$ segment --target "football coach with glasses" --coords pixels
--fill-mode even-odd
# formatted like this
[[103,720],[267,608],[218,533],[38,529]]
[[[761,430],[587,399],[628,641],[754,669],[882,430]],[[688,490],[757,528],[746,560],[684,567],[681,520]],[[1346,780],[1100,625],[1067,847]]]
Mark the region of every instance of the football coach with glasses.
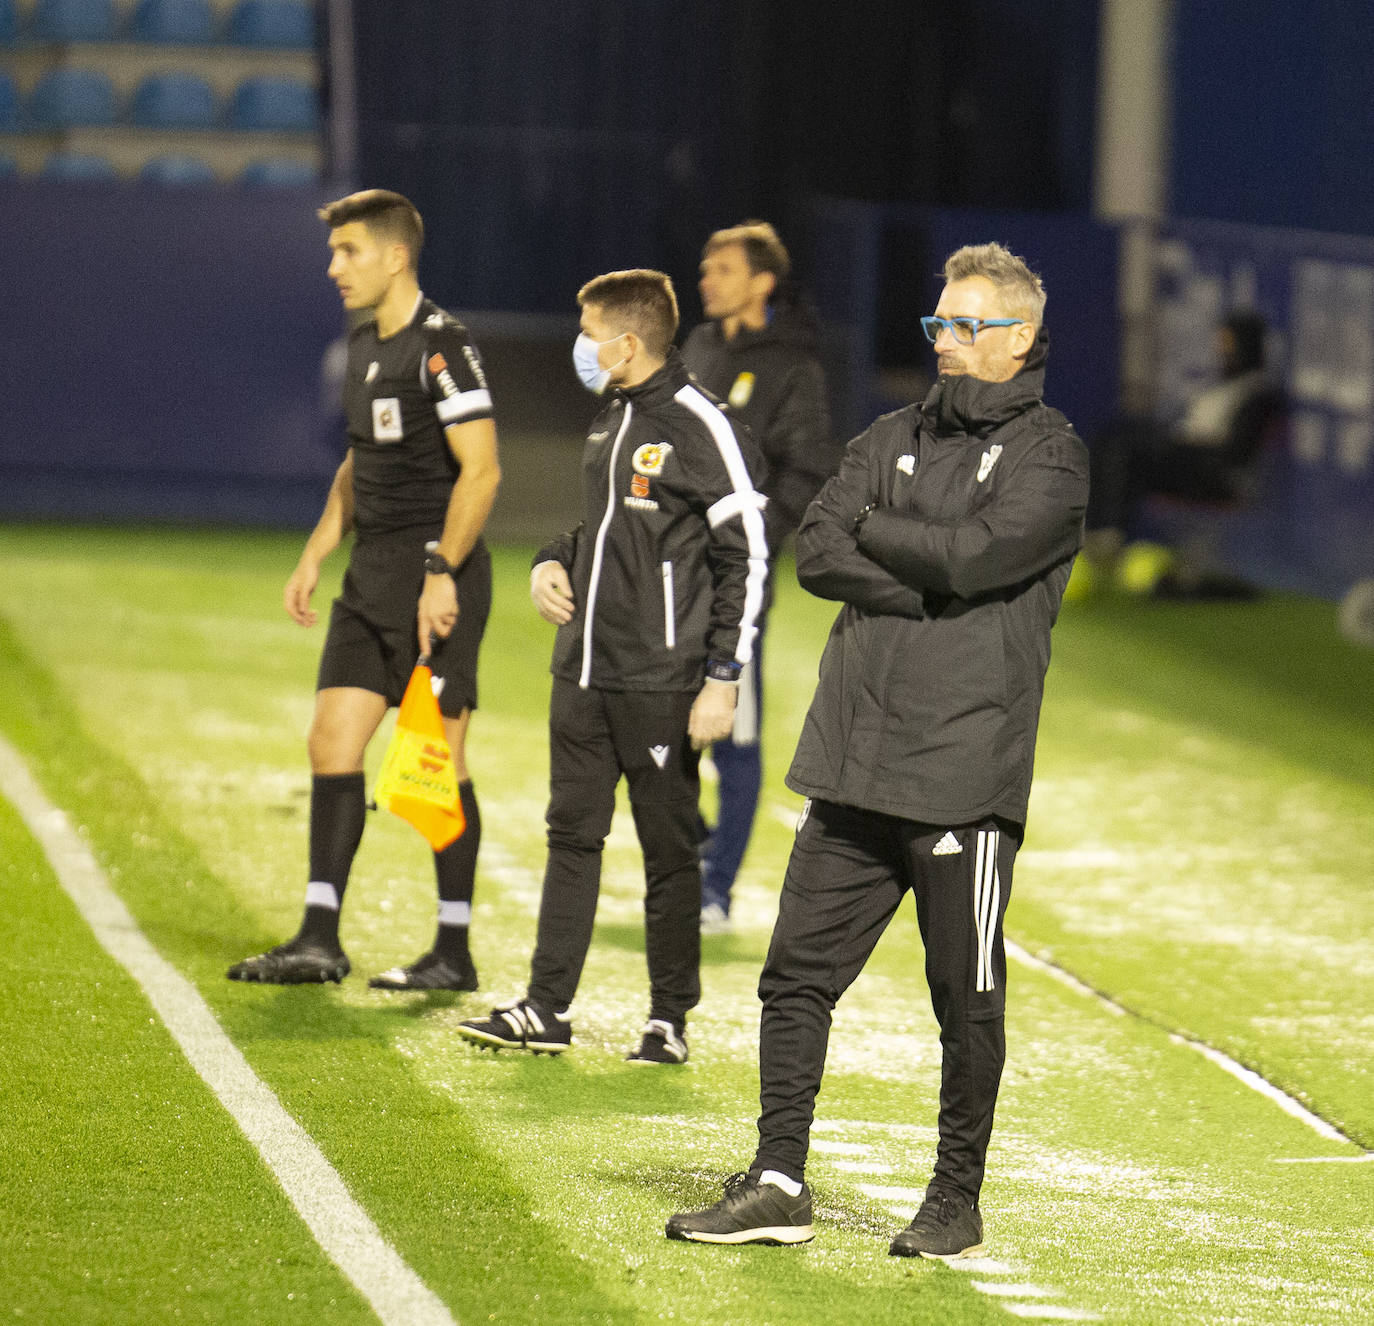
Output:
[[995,243],[961,248],[948,258],[936,313],[922,322],[937,355],[939,376],[925,401],[882,417],[850,444],[840,469],[808,509],[797,538],[798,579],[811,593],[843,603],[821,660],[819,681],[786,782],[806,798],[785,878],[778,915],[761,979],[759,1145],[748,1171],[727,1180],[723,1199],[706,1210],[671,1216],[668,1237],[718,1243],[799,1243],[814,1237],[804,1171],[834,1005],[861,970],[908,889],[913,892],[942,1052],[936,1159],[923,1205],[889,1248],[895,1256],[957,1257],[983,1246],[979,1196],[1004,1058],[1005,963],[1002,924],[1025,822],[1050,634],[1082,535],[1088,485],[1087,451],[1064,417],[1041,401],[1047,350],[1043,285],[1022,260]]

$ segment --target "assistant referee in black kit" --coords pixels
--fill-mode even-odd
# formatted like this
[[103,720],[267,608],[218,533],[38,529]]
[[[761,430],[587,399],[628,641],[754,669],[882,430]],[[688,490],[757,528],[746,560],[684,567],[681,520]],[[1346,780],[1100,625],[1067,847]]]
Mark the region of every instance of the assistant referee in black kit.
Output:
[[480,360],[464,326],[421,294],[416,271],[424,230],[418,210],[400,194],[370,189],[329,204],[318,215],[329,226],[330,272],[349,311],[363,316],[350,336],[344,393],[350,451],[335,476],[324,510],[284,590],[284,609],[304,627],[317,620],[310,603],[324,559],[352,529],[356,536],[341,595],[333,605],[319,673],[309,747],[312,777],[309,875],[302,926],[293,940],[231,967],[230,979],[285,984],[339,980],[351,969],[338,935],[340,907],[365,818],[363,753],[389,707],[398,704],[419,654],[430,654],[447,738],[455,761],[466,830],[434,859],[439,895],[437,936],[432,950],[413,963],[373,977],[372,986],[387,989],[477,989],[467,938],[481,820],[465,761],[465,735],[477,699],[476,660],[491,601],[491,558],[480,536],[500,480],[492,403]]

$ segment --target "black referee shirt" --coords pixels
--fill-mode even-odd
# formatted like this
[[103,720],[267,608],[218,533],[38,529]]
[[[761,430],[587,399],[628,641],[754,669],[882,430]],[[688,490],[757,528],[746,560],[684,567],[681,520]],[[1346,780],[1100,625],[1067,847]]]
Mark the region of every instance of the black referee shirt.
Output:
[[447,426],[492,416],[492,403],[480,359],[465,326],[421,294],[411,321],[393,336],[382,340],[372,319],[360,325],[350,335],[344,393],[348,435],[353,454],[354,525],[360,540],[418,526],[441,527],[459,468],[443,435]]

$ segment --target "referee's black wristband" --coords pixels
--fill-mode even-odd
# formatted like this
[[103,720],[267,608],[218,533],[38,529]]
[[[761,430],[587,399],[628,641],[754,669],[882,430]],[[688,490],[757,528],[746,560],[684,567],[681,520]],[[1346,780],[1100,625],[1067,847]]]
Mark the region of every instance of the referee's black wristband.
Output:
[[707,665],[706,672],[706,678],[724,682],[739,682],[742,666],[738,662],[710,660]]

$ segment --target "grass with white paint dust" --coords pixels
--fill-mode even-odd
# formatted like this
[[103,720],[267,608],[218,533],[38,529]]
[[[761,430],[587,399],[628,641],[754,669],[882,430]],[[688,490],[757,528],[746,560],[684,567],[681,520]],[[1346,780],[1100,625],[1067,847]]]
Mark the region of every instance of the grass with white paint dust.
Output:
[[[528,606],[526,553],[502,550],[470,746],[484,828],[473,945],[484,987],[478,996],[389,996],[366,989],[365,976],[421,953],[431,934],[435,896],[426,850],[399,820],[370,815],[342,926],[355,974],[338,989],[255,989],[223,981],[226,966],[293,931],[303,895],[308,778],[302,747],[321,632],[302,632],[280,613],[279,594],[299,540],[259,534],[13,529],[0,532],[0,728],[73,821],[155,946],[198,987],[251,1064],[316,1141],[386,1237],[462,1322],[976,1323],[1031,1317],[1139,1322],[1364,1322],[1374,1317],[1374,1089],[1367,1050],[1374,1030],[1373,876],[1374,658],[1338,641],[1330,606],[1293,599],[1207,607],[1111,601],[1069,606],[1057,628],[1027,845],[1017,865],[1008,934],[1129,1011],[1123,1016],[1036,966],[1011,962],[1006,1070],[984,1197],[989,1252],[960,1271],[886,1256],[930,1172],[939,1059],[909,904],[837,1012],[811,1163],[818,1239],[801,1249],[711,1248],[667,1242],[661,1225],[673,1210],[714,1200],[722,1177],[751,1157],[756,1107],[757,981],[798,802],[781,784],[834,607],[807,597],[785,573],[769,632],[766,793],[739,889],[737,933],[704,941],[704,1001],[690,1021],[691,1065],[659,1073],[623,1063],[646,1014],[639,852],[623,809],[610,838],[597,934],[575,1010],[576,1050],[563,1060],[479,1053],[456,1039],[453,1025],[524,989],[542,869],[549,631]],[[23,1235],[0,1248],[0,1296],[22,1321],[372,1321],[372,1313],[313,1243],[264,1167],[175,1050],[134,987],[94,946],[19,823],[1,807],[4,1136],[19,1160],[0,1171],[0,1218]],[[1206,1041],[1276,1084],[1350,1140],[1324,1138],[1172,1036]]]

